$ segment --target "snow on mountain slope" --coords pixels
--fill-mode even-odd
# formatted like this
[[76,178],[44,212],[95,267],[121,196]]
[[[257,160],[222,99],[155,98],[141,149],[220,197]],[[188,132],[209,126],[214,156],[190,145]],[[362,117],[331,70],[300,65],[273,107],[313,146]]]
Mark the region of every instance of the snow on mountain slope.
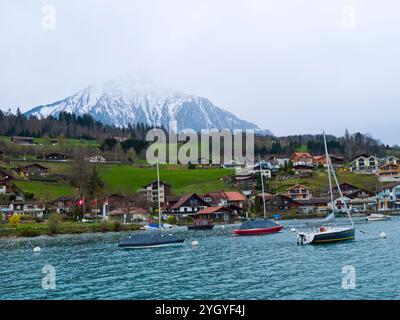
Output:
[[257,133],[273,135],[270,131],[262,129],[252,123],[240,119],[231,113],[213,105],[208,99],[179,92],[175,90],[168,89],[146,78],[129,75],[108,82],[92,85],[67,98],[48,105],[38,106],[25,113],[27,117],[33,115],[39,118],[44,118],[50,115],[56,116],[62,111],[78,115],[89,114],[102,123],[119,127],[125,127],[129,124],[146,123],[152,126],[164,125],[167,129],[170,121],[177,121],[177,130],[190,129],[197,131],[204,129],[254,129]]

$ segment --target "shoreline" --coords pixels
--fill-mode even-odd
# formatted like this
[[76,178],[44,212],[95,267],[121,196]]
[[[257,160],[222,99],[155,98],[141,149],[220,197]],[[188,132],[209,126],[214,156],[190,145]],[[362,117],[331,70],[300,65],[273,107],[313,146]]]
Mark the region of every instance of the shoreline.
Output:
[[[123,224],[116,221],[112,221],[108,222],[94,222],[90,223],[74,222],[64,222],[60,224],[53,231],[48,223],[22,223],[17,227],[12,227],[7,224],[0,225],[0,239],[31,238],[46,236],[52,237],[53,236],[73,234],[74,235],[80,234],[101,233],[116,232],[139,231],[142,225],[140,224]],[[315,214],[292,215],[282,214],[281,220],[276,220],[274,221],[301,220],[308,220],[324,218],[327,214],[313,213]],[[215,225],[238,224],[242,223],[242,220],[236,220],[229,223],[214,222]],[[368,214],[356,214],[352,217],[364,217]],[[179,227],[186,227],[188,224],[178,224]],[[268,214],[269,219],[272,214]],[[263,218],[259,216],[255,218]],[[342,216],[338,216],[340,219]]]
[[106,233],[113,232],[135,231],[140,230],[140,224],[123,224],[111,222],[103,223],[91,223],[69,222],[65,222],[57,226],[57,228],[52,230],[48,224],[42,223],[22,223],[17,227],[13,228],[8,225],[0,225],[0,239],[25,238],[32,238],[42,236],[54,236],[72,234]]

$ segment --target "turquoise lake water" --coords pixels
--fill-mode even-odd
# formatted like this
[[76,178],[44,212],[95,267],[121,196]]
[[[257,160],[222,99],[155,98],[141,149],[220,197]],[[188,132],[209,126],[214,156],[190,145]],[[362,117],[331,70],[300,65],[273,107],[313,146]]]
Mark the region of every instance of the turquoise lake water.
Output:
[[[117,243],[126,237],[127,233],[72,235],[23,239],[0,239],[0,299],[287,299],[400,299],[400,217],[395,217],[392,221],[380,222],[367,222],[363,219],[356,219],[356,241],[316,246],[296,246],[296,233],[291,233],[290,228],[299,226],[304,223],[300,221],[282,221],[286,228],[280,234],[249,237],[239,237],[230,235],[235,226],[218,227],[210,231],[178,231],[174,233],[187,239],[182,247],[129,250],[118,249]],[[46,290],[42,288],[42,268],[46,265],[52,265],[56,271],[56,290]],[[347,265],[354,266],[356,273],[356,289],[342,289],[342,268]],[[32,248],[39,245],[42,249],[40,254],[34,254]],[[378,238],[381,230],[386,231],[387,239]],[[199,240],[199,247],[191,247],[192,240]]]

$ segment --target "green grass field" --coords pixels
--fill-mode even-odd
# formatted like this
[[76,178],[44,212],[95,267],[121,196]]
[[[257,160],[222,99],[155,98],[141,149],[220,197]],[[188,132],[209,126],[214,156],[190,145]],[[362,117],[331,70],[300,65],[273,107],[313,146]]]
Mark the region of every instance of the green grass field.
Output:
[[[276,192],[284,192],[288,188],[298,183],[311,188],[314,195],[317,196],[322,193],[326,193],[329,188],[329,185],[327,173],[324,171],[317,171],[312,178],[308,178],[300,179],[297,178],[293,179],[282,180],[276,181],[271,181],[270,186],[270,191],[275,193]],[[337,176],[339,183],[348,183],[356,186],[362,188],[372,191],[376,190],[378,185],[377,179],[375,175],[366,175],[347,173],[338,173]]]
[[[82,147],[97,148],[101,145],[100,144],[99,142],[94,140],[74,139],[62,139],[61,143],[62,143],[63,146],[68,147],[75,147],[73,146]],[[45,138],[34,138],[34,143],[37,144],[45,144],[47,139]],[[12,143],[11,141],[11,137],[7,136],[0,136],[0,141],[3,141],[8,143]],[[57,144],[54,148],[55,148],[59,147],[58,146]],[[53,146],[48,146],[51,147]]]
[[53,200],[61,196],[66,196],[74,194],[74,188],[70,185],[66,183],[62,182],[52,183],[33,181],[18,181],[20,180],[14,182],[19,188],[25,192],[34,193],[36,199],[40,200],[45,201]]
[[[178,195],[182,193],[197,192],[199,193],[224,189],[228,189],[224,182],[220,180],[225,176],[233,175],[235,171],[224,169],[200,169],[190,170],[185,167],[171,166],[161,166],[160,171],[160,179],[168,183],[172,186],[172,192]],[[100,176],[104,181],[108,190],[112,193],[114,192],[131,193],[136,192],[142,186],[156,179],[156,168],[140,168],[127,165],[105,165],[100,167]]]

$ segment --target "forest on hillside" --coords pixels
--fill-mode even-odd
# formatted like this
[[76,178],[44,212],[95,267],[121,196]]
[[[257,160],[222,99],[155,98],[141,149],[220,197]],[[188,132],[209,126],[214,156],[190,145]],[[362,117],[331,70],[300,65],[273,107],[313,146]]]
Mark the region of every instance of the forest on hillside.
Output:
[[[129,125],[126,129],[102,124],[90,115],[78,116],[64,112],[55,117],[51,116],[45,119],[39,119],[35,117],[26,118],[19,110],[15,114],[0,111],[0,136],[25,136],[37,138],[79,139],[99,141],[101,152],[108,152],[116,154],[116,149],[125,154],[133,150],[141,157],[144,155],[143,151],[148,145],[145,141],[146,134],[152,127],[141,123]],[[271,155],[288,156],[297,151],[303,151],[316,155],[324,153],[323,136],[307,134],[282,137],[275,137],[260,135],[255,136],[255,154],[263,156]],[[349,160],[360,154],[365,153],[382,157],[389,154],[400,156],[400,146],[388,146],[368,135],[360,133],[350,134],[347,129],[343,137],[327,136],[328,147],[331,154],[344,157]],[[122,142],[115,140],[114,137],[123,137],[129,139]]]

